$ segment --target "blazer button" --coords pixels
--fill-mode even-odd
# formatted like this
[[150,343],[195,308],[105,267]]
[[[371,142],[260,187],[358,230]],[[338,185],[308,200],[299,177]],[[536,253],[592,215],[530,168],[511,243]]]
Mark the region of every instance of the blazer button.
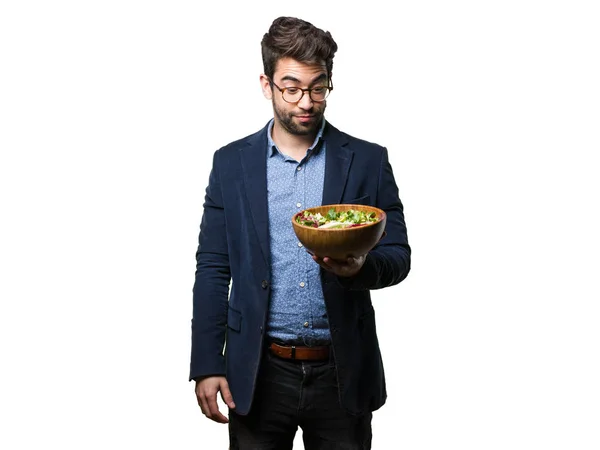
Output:
[[268,282],[265,280],[263,280],[261,284],[261,286],[263,289],[267,289],[268,285]]

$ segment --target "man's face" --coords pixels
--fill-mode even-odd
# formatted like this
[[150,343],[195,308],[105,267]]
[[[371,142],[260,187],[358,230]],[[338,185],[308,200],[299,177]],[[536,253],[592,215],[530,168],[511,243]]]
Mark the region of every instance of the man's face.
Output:
[[[320,126],[326,106],[326,101],[320,102],[314,102],[306,91],[298,103],[289,103],[283,100],[282,93],[275,85],[271,87],[266,76],[263,80],[263,88],[265,95],[270,94],[274,110],[275,121],[290,134],[303,136],[316,133]],[[283,58],[278,61],[272,81],[280,88],[302,88],[327,87],[329,82],[325,63],[319,64],[305,64],[290,58]]]

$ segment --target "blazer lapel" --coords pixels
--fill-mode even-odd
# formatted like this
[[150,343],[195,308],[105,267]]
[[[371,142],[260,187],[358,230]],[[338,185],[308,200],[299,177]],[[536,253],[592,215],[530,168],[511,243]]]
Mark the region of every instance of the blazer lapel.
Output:
[[249,138],[247,146],[240,149],[240,155],[244,177],[244,181],[246,197],[248,201],[252,219],[255,228],[266,265],[268,266],[270,258],[269,235],[268,205],[266,159],[267,155],[267,127]]
[[353,152],[347,147],[348,141],[341,132],[327,122],[323,137],[326,143],[325,179],[323,189],[322,205],[336,204],[340,203],[344,192],[353,155]]

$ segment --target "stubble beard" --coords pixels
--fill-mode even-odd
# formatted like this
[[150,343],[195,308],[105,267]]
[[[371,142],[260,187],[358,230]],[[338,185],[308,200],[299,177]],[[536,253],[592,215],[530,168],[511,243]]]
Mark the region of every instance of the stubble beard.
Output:
[[294,115],[278,108],[273,98],[272,102],[275,115],[278,121],[285,130],[292,135],[301,136],[305,136],[313,134],[316,134],[321,125],[326,105],[317,112],[313,109],[306,112],[310,114],[314,114],[314,120],[307,124],[297,123],[294,120]]

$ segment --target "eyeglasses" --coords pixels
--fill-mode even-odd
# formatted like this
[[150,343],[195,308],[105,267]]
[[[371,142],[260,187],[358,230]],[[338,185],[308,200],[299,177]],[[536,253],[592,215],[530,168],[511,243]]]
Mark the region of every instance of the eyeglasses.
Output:
[[287,87],[281,88],[275,84],[272,80],[270,80],[271,84],[275,86],[282,94],[282,99],[288,103],[298,103],[303,97],[305,92],[308,92],[310,99],[314,102],[323,102],[328,97],[329,93],[333,90],[333,86],[319,86],[307,89],[303,89],[298,87]]

